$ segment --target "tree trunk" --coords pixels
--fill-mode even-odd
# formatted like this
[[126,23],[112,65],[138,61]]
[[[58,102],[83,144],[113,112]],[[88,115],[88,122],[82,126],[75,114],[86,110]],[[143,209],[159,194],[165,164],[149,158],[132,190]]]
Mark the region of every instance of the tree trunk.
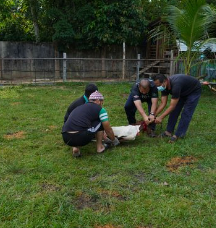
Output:
[[37,2],[33,0],[29,0],[29,4],[31,12],[33,24],[34,25],[34,29],[36,41],[38,43],[40,41],[39,30],[38,22],[37,17],[36,3]]

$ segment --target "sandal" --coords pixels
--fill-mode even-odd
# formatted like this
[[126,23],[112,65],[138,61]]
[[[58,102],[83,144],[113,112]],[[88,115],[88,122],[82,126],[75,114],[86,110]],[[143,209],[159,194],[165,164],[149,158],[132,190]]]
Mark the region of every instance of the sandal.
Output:
[[[108,137],[105,139],[104,140],[104,144],[106,144],[108,147],[108,143],[109,145],[113,143],[112,142]],[[104,145],[104,146],[105,146],[106,145]]]
[[80,150],[76,151],[78,152],[74,152],[72,149],[73,155],[73,157],[77,158],[82,156],[81,155]]
[[105,152],[110,146],[110,145],[104,143],[104,145],[103,143],[104,149],[100,151],[98,151],[96,152],[100,154]]
[[162,138],[171,137],[171,135],[169,135],[165,132],[162,133],[158,136]]
[[178,137],[176,137],[172,136],[168,142],[171,143],[175,143],[178,139]]
[[77,153],[73,153],[73,157],[77,158],[80,157],[81,157],[81,153],[79,152],[75,152]]

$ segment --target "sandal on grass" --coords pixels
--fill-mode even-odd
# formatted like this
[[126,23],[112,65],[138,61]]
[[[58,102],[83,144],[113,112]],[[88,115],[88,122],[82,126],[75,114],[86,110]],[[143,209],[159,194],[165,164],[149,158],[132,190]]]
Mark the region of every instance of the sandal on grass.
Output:
[[80,150],[77,150],[76,153],[73,149],[73,157],[74,157],[76,158],[81,157],[81,155]]
[[176,137],[172,136],[169,141],[169,143],[174,143],[179,139]]
[[103,145],[104,147],[105,148],[100,151],[98,151],[96,152],[100,154],[105,152],[110,146],[110,145],[104,143]]
[[171,135],[169,135],[165,132],[164,132],[160,134],[159,137],[164,138],[171,137]]

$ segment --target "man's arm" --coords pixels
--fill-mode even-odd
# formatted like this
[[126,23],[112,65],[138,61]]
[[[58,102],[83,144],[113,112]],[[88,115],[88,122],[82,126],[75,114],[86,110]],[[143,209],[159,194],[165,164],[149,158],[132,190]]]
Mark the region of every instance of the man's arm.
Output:
[[152,103],[151,110],[152,113],[155,113],[157,108],[158,98],[151,98]]
[[151,107],[151,111],[149,112],[153,113],[149,115],[148,119],[150,119],[150,122],[153,122],[155,118],[157,106],[158,100],[158,98],[151,98],[152,106]]
[[102,122],[103,127],[106,133],[110,140],[113,140],[111,141],[115,140],[114,132],[113,131],[110,125],[109,121],[106,121]]
[[171,101],[169,107],[160,115],[162,116],[157,117],[155,121],[157,123],[161,123],[164,118],[174,110],[179,100],[179,98],[177,99],[171,99]]
[[109,121],[106,121],[102,122],[103,127],[108,137],[111,141],[113,146],[115,146],[119,145],[120,142],[119,141],[115,136],[113,131],[110,125]]
[[161,102],[157,110],[156,111],[156,116],[160,113],[162,112],[166,105],[167,104],[168,96],[161,96]]
[[136,107],[143,119],[146,123],[147,124],[149,124],[148,116],[146,114],[142,106],[141,100],[138,100],[134,101],[134,103]]

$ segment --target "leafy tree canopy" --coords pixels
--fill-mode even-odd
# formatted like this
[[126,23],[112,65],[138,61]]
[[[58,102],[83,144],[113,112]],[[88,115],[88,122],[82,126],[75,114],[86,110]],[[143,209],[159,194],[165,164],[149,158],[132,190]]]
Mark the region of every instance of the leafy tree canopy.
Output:
[[29,41],[36,40],[36,38],[41,41],[55,41],[63,47],[70,45],[74,45],[82,49],[87,48],[98,47],[106,45],[122,43],[124,40],[127,44],[136,45],[142,41],[142,36],[146,30],[147,23],[145,10],[142,6],[142,0],[124,0],[120,1],[112,0],[85,0],[81,1],[75,0],[74,1],[68,0],[2,0],[0,4],[0,29],[0,40],[14,40],[18,41],[23,40]]

